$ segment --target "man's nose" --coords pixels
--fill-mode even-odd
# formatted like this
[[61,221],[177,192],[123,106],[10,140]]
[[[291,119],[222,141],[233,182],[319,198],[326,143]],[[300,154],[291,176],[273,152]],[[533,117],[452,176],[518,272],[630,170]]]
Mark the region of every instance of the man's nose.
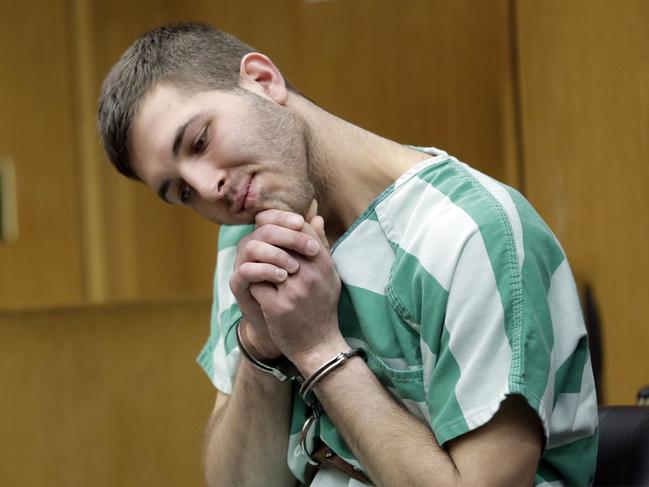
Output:
[[216,168],[205,168],[203,171],[198,168],[193,168],[196,170],[190,171],[183,177],[188,184],[195,190],[202,199],[213,202],[222,199],[225,195],[227,191],[227,174],[224,170]]

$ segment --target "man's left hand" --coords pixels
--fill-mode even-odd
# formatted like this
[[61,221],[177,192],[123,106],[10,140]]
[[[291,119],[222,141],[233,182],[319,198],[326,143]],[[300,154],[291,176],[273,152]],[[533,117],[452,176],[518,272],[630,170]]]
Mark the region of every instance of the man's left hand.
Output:
[[[300,368],[308,368],[307,363],[322,361],[321,356],[327,359],[334,354],[349,348],[340,332],[338,322],[338,304],[341,287],[340,279],[335,269],[324,232],[324,222],[320,216],[316,216],[306,221],[301,231],[313,237],[321,247],[314,257],[292,254],[299,262],[299,270],[281,283],[275,285],[267,282],[251,284],[250,291],[261,307],[272,339],[285,356]],[[269,223],[277,224],[276,210],[268,210],[257,215],[257,226]]]

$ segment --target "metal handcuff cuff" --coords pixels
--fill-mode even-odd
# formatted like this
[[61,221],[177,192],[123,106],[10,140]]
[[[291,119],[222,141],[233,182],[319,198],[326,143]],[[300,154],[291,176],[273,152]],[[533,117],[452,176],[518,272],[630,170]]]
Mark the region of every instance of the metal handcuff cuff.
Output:
[[257,368],[272,375],[280,381],[295,380],[300,386],[299,393],[304,401],[311,409],[311,415],[307,417],[301,431],[300,448],[308,463],[314,466],[319,466],[320,462],[312,458],[306,444],[308,434],[312,426],[319,421],[321,412],[319,403],[313,393],[309,399],[306,398],[317,384],[333,371],[342,366],[346,361],[355,356],[360,356],[363,360],[367,360],[366,351],[359,347],[340,353],[319,367],[310,377],[305,380],[294,365],[284,357],[267,362],[263,362],[255,358],[249,351],[240,332],[239,323],[236,328],[236,337],[241,353]]

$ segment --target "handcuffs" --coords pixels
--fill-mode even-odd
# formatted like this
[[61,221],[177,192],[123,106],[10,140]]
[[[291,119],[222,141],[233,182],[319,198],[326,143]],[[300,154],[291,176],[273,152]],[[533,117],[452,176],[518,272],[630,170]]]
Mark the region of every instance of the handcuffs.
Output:
[[299,394],[312,412],[306,419],[301,430],[299,446],[300,452],[309,464],[318,468],[322,463],[312,457],[312,452],[308,452],[307,439],[310,429],[319,422],[321,414],[321,407],[314,393],[309,395],[317,384],[333,371],[342,366],[346,361],[355,356],[359,356],[367,361],[366,351],[359,347],[342,352],[323,364],[308,378],[304,379],[294,364],[284,357],[276,359],[264,361],[258,359],[249,351],[252,347],[242,335],[240,329],[240,322],[236,326],[236,337],[241,353],[257,368],[273,376],[281,382],[294,380],[299,386]]

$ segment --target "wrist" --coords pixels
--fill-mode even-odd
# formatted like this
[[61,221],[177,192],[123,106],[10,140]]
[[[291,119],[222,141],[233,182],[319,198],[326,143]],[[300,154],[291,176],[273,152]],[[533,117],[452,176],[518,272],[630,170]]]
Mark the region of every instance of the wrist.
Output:
[[322,343],[305,352],[298,354],[292,361],[300,372],[304,378],[308,378],[324,364],[339,354],[347,351],[351,348],[343,337],[340,336],[335,339],[328,341]]
[[319,383],[323,381],[336,370],[342,367],[351,359],[355,357],[359,357],[366,361],[367,357],[365,350],[359,347],[357,348],[352,348],[338,354],[324,363],[311,375],[305,378],[299,390],[300,395],[305,401],[309,402],[308,395]]
[[240,336],[244,343],[248,352],[257,359],[262,361],[279,359],[283,354],[271,339],[267,329],[261,331],[244,318],[239,322]]
[[241,354],[255,367],[273,376],[281,382],[296,380],[301,381],[302,379],[297,368],[282,355],[280,357],[272,359],[262,359],[257,356],[253,346],[247,341],[244,330],[242,330],[242,321],[236,327],[235,333]]

